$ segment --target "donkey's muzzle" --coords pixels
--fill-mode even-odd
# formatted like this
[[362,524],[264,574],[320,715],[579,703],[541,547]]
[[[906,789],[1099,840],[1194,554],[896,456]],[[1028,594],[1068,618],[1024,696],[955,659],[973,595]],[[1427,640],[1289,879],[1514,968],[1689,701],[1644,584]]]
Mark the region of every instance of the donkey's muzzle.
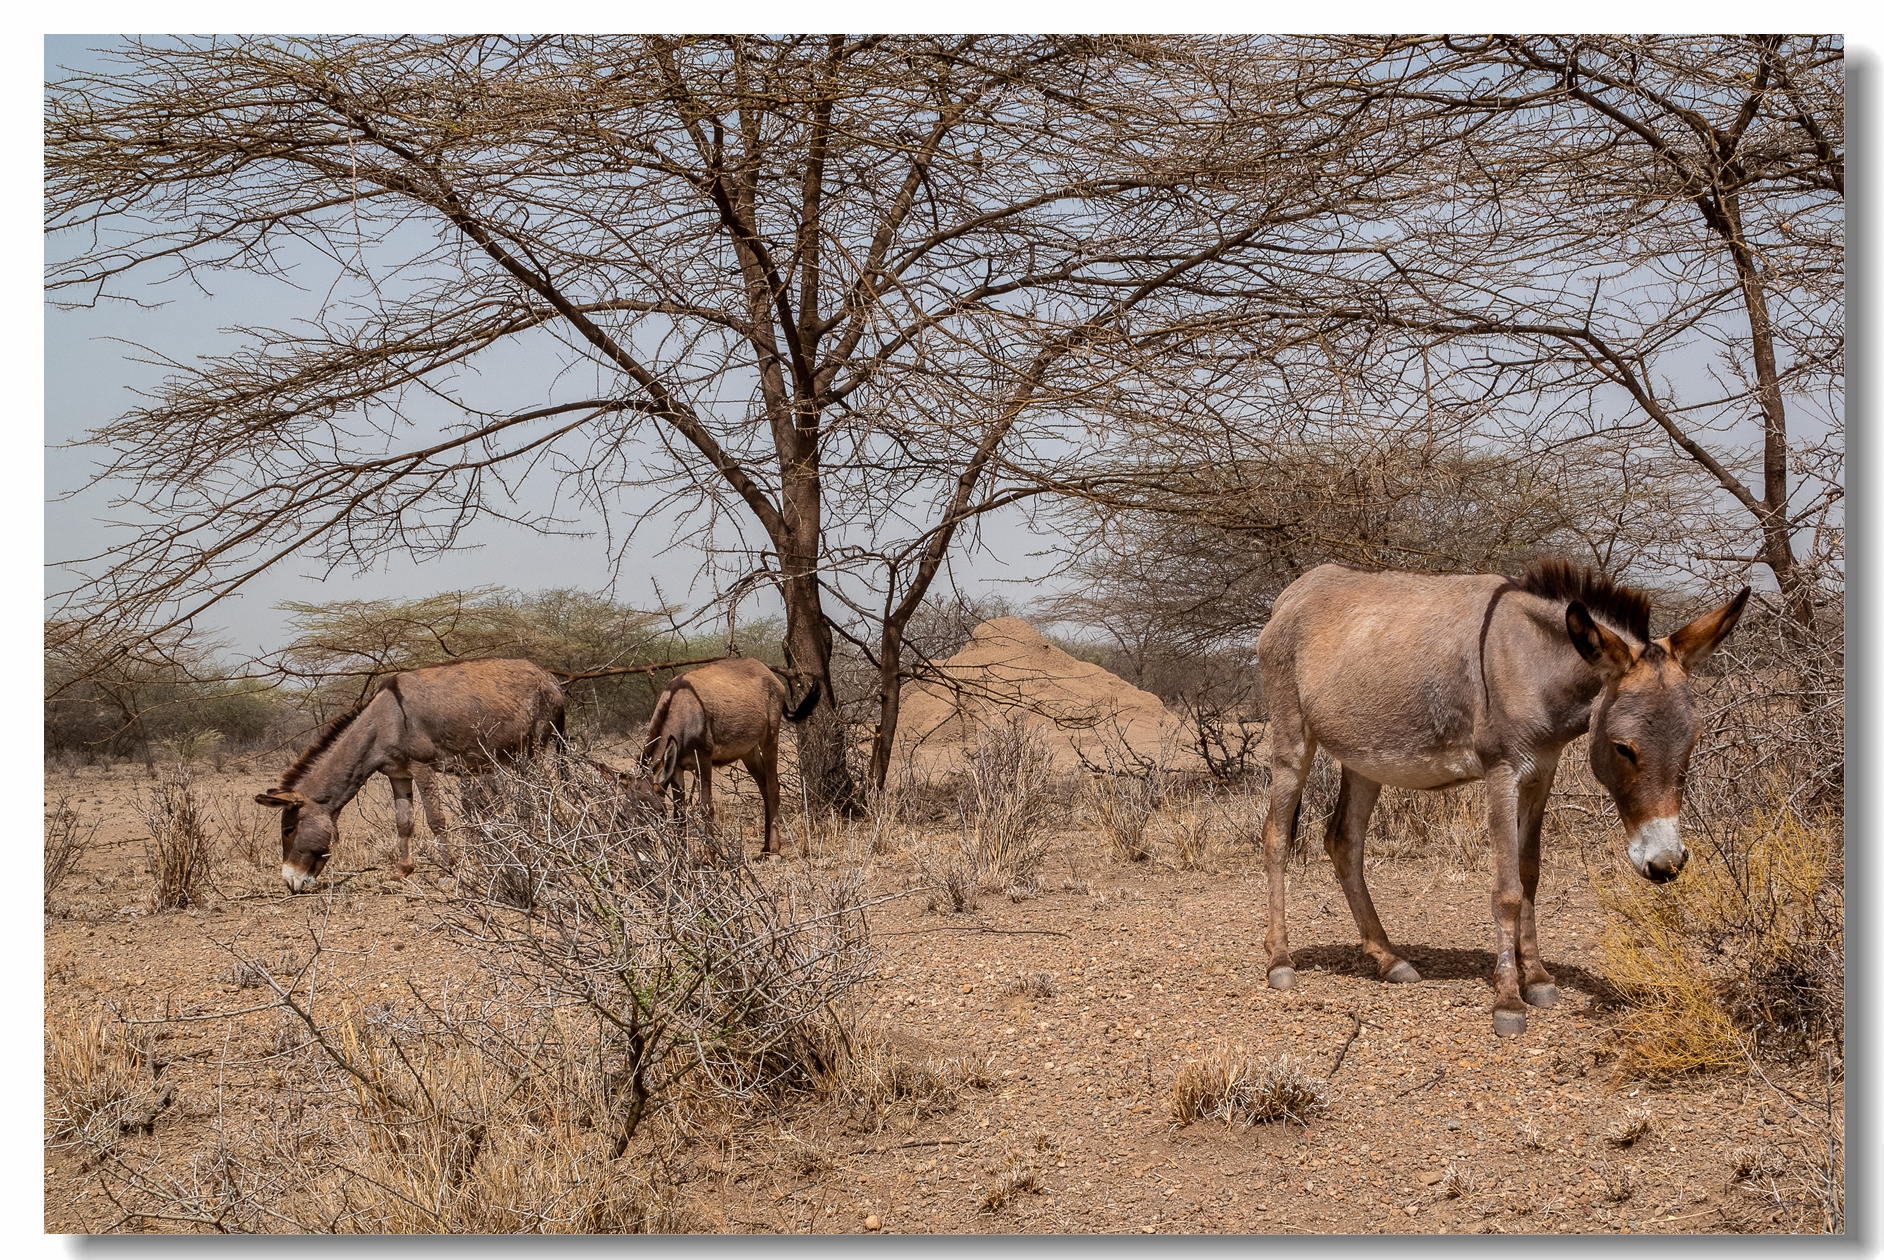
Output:
[[1670,858],[1658,857],[1649,861],[1643,873],[1648,879],[1659,884],[1668,882],[1676,878],[1685,863],[1686,854],[1684,852]]

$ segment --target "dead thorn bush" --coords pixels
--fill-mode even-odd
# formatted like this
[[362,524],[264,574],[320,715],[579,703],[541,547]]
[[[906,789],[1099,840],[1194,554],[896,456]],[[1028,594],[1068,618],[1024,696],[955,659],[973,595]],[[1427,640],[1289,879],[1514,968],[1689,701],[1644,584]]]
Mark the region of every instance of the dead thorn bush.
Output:
[[153,901],[156,909],[184,909],[200,903],[208,885],[213,851],[206,818],[193,788],[191,771],[180,764],[159,771],[156,784],[139,795],[148,833],[144,848],[147,871],[151,877]]

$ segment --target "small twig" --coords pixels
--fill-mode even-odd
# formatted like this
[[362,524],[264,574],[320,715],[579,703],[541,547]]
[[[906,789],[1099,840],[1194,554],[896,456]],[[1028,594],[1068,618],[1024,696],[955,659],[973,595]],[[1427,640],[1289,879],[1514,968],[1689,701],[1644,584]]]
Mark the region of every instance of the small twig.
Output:
[[972,1143],[973,1139],[939,1139],[931,1140],[908,1142],[894,1146],[879,1148],[879,1153],[895,1150],[946,1145],[963,1145]]
[[1395,1095],[1395,1097],[1403,1097],[1413,1092],[1434,1086],[1444,1077],[1446,1070],[1445,1065],[1440,1065],[1431,1079],[1423,1083],[1411,1086]]
[[1330,1081],[1342,1064],[1349,1049],[1359,1035],[1362,1023],[1361,1017],[1357,1014],[1351,1014],[1354,1024],[1351,1032],[1336,1056],[1328,1074]]

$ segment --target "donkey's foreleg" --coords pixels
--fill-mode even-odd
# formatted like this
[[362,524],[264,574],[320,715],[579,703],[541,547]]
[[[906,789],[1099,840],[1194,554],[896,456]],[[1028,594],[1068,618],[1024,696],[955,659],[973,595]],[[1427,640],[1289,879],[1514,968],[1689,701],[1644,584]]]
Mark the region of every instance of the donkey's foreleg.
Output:
[[394,796],[396,829],[399,839],[399,854],[396,867],[401,876],[410,875],[415,867],[411,857],[411,838],[413,830],[412,805],[413,781],[409,772],[401,774],[389,772],[388,777],[391,782]]
[[1542,964],[1537,932],[1535,901],[1540,875],[1541,828],[1548,796],[1553,783],[1556,761],[1554,757],[1521,785],[1519,796],[1519,823],[1520,831],[1519,874],[1523,900],[1520,911],[1519,937],[1522,998],[1527,1004],[1548,1009],[1557,1003],[1559,994],[1553,978]]
[[1367,889],[1364,876],[1364,844],[1369,819],[1382,786],[1344,766],[1335,810],[1329,820],[1324,843],[1362,939],[1362,950],[1376,963],[1378,975],[1392,983],[1417,982],[1421,977],[1411,963],[1393,949]]
[[1493,767],[1485,776],[1490,848],[1493,868],[1493,910],[1496,963],[1494,975],[1493,1032],[1501,1037],[1523,1033],[1527,1022],[1521,990],[1520,955],[1521,923],[1525,898],[1521,874],[1521,851],[1520,786],[1517,771],[1507,764]]
[[1289,950],[1286,923],[1286,861],[1294,839],[1299,804],[1308,769],[1312,765],[1316,744],[1303,732],[1284,732],[1279,721],[1271,720],[1272,776],[1270,808],[1263,832],[1268,895],[1268,923],[1265,941],[1268,958],[1268,985],[1278,989],[1288,989],[1296,982],[1292,956]]

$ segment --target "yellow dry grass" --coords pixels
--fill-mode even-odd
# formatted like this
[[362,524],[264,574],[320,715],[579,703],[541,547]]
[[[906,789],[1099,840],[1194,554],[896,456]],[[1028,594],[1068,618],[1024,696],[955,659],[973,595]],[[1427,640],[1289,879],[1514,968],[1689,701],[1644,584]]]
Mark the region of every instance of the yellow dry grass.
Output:
[[1593,880],[1609,916],[1602,940],[1607,976],[1629,1003],[1619,1025],[1634,1070],[1659,1074],[1746,1065],[1747,1054],[1774,1054],[1839,1035],[1842,1021],[1843,899],[1842,835],[1832,817],[1809,819],[1781,800],[1755,811],[1720,845],[1693,845],[1689,865],[1677,879],[1661,886],[1642,880],[1618,858]]

